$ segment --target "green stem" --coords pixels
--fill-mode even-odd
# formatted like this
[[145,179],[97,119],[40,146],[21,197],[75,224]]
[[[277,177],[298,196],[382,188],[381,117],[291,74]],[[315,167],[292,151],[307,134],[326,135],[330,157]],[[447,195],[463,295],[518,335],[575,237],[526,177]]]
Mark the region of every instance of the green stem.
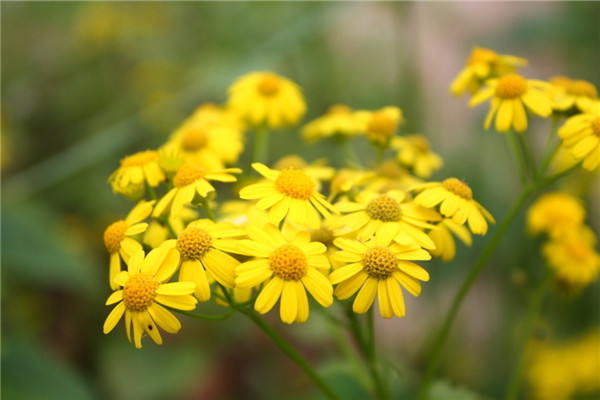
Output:
[[353,147],[349,138],[344,136],[340,141],[344,156],[345,161],[344,165],[351,164],[360,165],[360,159],[357,154]]
[[215,315],[201,314],[193,312],[176,309],[174,309],[168,308],[171,310],[183,315],[185,315],[193,318],[205,320],[211,320],[216,321],[221,320],[225,320],[227,319],[235,313],[235,310],[233,309],[226,313],[221,315]]
[[215,222],[216,220],[214,215],[208,203],[208,198],[206,197],[201,197],[201,203],[204,210],[207,216],[211,221]]
[[376,153],[376,164],[380,164],[383,162],[385,154],[385,147],[377,145],[375,145]]
[[521,149],[520,149],[515,137],[515,133],[510,129],[506,134],[510,149],[516,162],[518,166],[520,179],[522,184],[526,184],[527,180],[526,163]]
[[[263,125],[255,128],[251,163],[259,162],[265,164],[266,164],[268,160],[269,144],[269,130]],[[251,168],[248,169],[251,170]]]
[[145,181],[145,186],[152,200],[157,200],[157,196],[155,191],[153,187],[149,185],[147,181]]
[[525,134],[523,133],[516,134],[517,135],[521,144],[522,149],[525,156],[525,160],[527,168],[531,171],[531,175],[534,179],[538,179],[538,172],[536,168],[536,162],[529,143]]

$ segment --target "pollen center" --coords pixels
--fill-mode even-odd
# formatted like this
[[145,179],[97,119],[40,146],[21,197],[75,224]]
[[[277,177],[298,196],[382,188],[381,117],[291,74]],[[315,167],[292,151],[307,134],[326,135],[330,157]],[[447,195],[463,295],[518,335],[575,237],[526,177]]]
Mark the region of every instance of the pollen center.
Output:
[[274,184],[277,191],[295,199],[308,200],[312,195],[315,188],[315,184],[302,170],[287,169],[280,172]]
[[374,112],[368,124],[368,131],[374,134],[380,135],[386,137],[390,136],[397,130],[397,125],[395,121],[388,115],[382,111]]
[[128,227],[127,223],[123,220],[112,223],[104,232],[104,242],[107,249],[111,254],[118,252],[120,248],[121,242],[125,237],[125,233]]
[[159,286],[159,282],[147,273],[139,273],[130,276],[123,289],[123,300],[125,305],[128,310],[137,311],[144,311],[152,304]]
[[149,150],[145,151],[142,151],[126,157],[121,160],[121,166],[126,167],[138,166],[142,166],[147,164],[151,162],[156,162],[158,159],[158,155],[156,151]]
[[345,105],[339,104],[335,104],[330,107],[327,111],[327,115],[348,115],[352,113],[352,109],[349,107]]
[[269,258],[269,264],[275,276],[285,280],[299,280],[307,273],[307,262],[305,254],[296,246],[291,244],[286,244],[275,249],[271,254]]
[[362,262],[365,272],[372,278],[380,280],[388,279],[397,268],[398,261],[392,251],[385,247],[380,246],[376,246],[366,251],[364,254]]
[[208,232],[201,228],[195,228],[186,228],[178,237],[176,246],[178,251],[179,251],[183,260],[200,260],[209,250],[212,244],[212,238]]
[[258,89],[261,94],[269,97],[277,94],[280,88],[281,84],[281,79],[276,75],[272,73],[269,73],[264,75],[261,79],[258,84]]
[[527,83],[525,79],[519,75],[515,74],[509,74],[499,79],[496,89],[496,94],[499,98],[504,99],[510,99],[517,98],[523,95],[527,90]]
[[387,195],[382,195],[368,202],[365,210],[368,215],[373,219],[374,219],[386,222],[394,222],[399,220],[402,214],[400,206],[397,200]]
[[472,200],[472,191],[469,186],[460,180],[456,178],[448,178],[442,182],[443,188],[452,193],[466,200]]
[[208,137],[205,131],[197,128],[189,128],[185,133],[182,139],[181,145],[185,151],[191,152],[196,151],[202,148],[206,145],[208,141]]
[[598,97],[596,87],[592,84],[586,81],[582,80],[576,80],[571,82],[567,89],[567,93],[576,96],[581,96],[590,98],[595,99]]
[[204,178],[206,171],[205,169],[197,165],[188,164],[181,167],[178,171],[174,178],[174,186],[178,188],[186,186],[200,179]]
[[600,137],[600,117],[597,117],[597,118],[593,120],[591,124],[593,131],[593,132],[595,135]]

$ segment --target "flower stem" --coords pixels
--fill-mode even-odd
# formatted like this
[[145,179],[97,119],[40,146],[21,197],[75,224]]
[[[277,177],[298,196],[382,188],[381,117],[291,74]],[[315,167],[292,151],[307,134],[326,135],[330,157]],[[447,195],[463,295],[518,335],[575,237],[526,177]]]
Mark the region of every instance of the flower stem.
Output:
[[524,157],[522,151],[519,146],[515,137],[515,133],[511,130],[509,130],[506,135],[509,145],[511,151],[516,162],[518,166],[521,183],[524,184],[527,182],[527,176],[526,165]]
[[201,314],[193,312],[176,309],[174,309],[168,308],[171,310],[183,315],[185,315],[193,318],[205,320],[211,320],[216,321],[221,320],[225,320],[227,319],[235,313],[235,310],[233,309],[226,313],[221,315],[215,315]]
[[[257,162],[261,163],[266,164],[268,160],[269,144],[269,130],[263,125],[256,127],[254,134],[254,138],[252,154],[251,164]],[[251,170],[251,168],[248,169]]]
[[215,222],[215,217],[208,203],[208,201],[207,197],[201,197],[201,203],[204,210],[207,216],[211,221]]
[[349,138],[344,136],[340,141],[341,145],[343,151],[345,164],[349,164],[360,165],[360,159],[357,154],[353,147]]
[[522,134],[517,134],[525,157],[525,161],[527,168],[531,173],[532,178],[536,180],[538,176],[538,172],[536,168],[536,163],[528,140],[524,133],[520,133]]

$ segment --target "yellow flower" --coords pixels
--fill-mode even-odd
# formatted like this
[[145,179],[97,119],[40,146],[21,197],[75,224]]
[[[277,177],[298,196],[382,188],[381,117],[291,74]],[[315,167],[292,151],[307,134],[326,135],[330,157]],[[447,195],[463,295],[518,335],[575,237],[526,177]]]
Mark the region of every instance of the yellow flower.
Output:
[[237,240],[227,239],[244,235],[243,231],[228,223],[215,223],[207,219],[192,221],[179,235],[177,239],[167,240],[160,246],[169,249],[176,249],[177,254],[181,256],[181,267],[179,275],[179,281],[190,281],[195,283],[195,296],[202,302],[208,301],[211,296],[210,283],[213,279],[229,289],[234,287],[234,269],[240,262],[224,252],[236,252]]
[[420,179],[414,176],[405,168],[399,165],[398,161],[394,160],[387,160],[377,165],[374,171],[366,176],[364,182],[364,189],[367,191],[371,191],[383,193],[392,190],[405,190],[414,185],[422,182]]
[[283,220],[287,215],[292,222],[310,227],[315,229],[319,227],[320,222],[318,212],[328,219],[332,213],[338,212],[317,190],[315,181],[302,170],[288,169],[281,171],[273,170],[260,163],[253,163],[252,167],[266,178],[268,182],[254,184],[247,186],[240,191],[240,198],[245,199],[260,199],[256,204],[256,208],[263,210],[268,210],[269,222],[276,224]]
[[576,115],[568,119],[563,126],[559,129],[558,134],[563,140],[562,145],[571,150],[571,154],[578,160],[583,160],[583,167],[587,170],[592,171],[596,169],[600,163],[600,101],[595,101],[584,113]]
[[585,111],[594,102],[598,101],[598,92],[595,86],[591,83],[584,80],[568,80],[568,82],[562,80],[555,84],[556,79],[552,83],[560,89],[555,92],[555,101],[554,108],[561,111],[567,111],[573,108],[577,108],[580,111]]
[[555,271],[557,279],[563,284],[570,288],[577,290],[586,286],[596,280],[600,267],[600,256],[594,249],[596,238],[592,231],[586,227],[581,227],[580,229],[548,242],[542,248],[542,252],[551,268]]
[[413,190],[422,191],[414,198],[414,203],[421,205],[427,208],[432,208],[439,204],[441,214],[449,218],[454,222],[461,225],[468,221],[469,229],[475,234],[486,235],[488,227],[487,222],[495,223],[493,216],[479,203],[473,199],[473,194],[471,188],[464,182],[456,178],[449,178],[441,182],[431,182],[413,186]]
[[170,217],[178,217],[182,212],[185,204],[191,204],[196,194],[205,198],[211,192],[215,190],[208,180],[214,180],[224,182],[235,182],[236,178],[229,173],[241,173],[240,169],[234,168],[215,170],[208,170],[198,165],[188,164],[181,167],[175,176],[173,182],[175,187],[168,192],[159,200],[155,208],[153,215],[155,217],[160,216],[166,209],[170,208]]
[[485,120],[484,127],[488,129],[495,114],[496,116],[496,130],[500,132],[508,131],[512,126],[518,133],[527,130],[528,124],[525,106],[534,113],[543,117],[549,116],[552,112],[552,101],[547,92],[551,85],[545,82],[537,80],[527,80],[518,74],[509,74],[500,78],[486,81],[487,86],[472,97],[468,105],[472,107],[492,97],[490,109]]
[[429,281],[429,275],[426,270],[409,260],[429,260],[431,257],[428,252],[414,245],[410,246],[405,246],[394,243],[390,244],[391,240],[379,235],[367,242],[339,238],[334,241],[335,245],[342,250],[333,256],[337,260],[348,264],[337,269],[331,273],[329,278],[332,284],[338,284],[335,290],[335,296],[344,301],[358,291],[353,304],[353,311],[360,314],[365,313],[371,306],[377,294],[378,297],[380,315],[384,318],[401,317],[405,316],[405,305],[403,295],[400,287],[403,286],[412,296],[419,296],[421,291],[420,281]]
[[132,186],[140,187],[147,183],[150,187],[155,187],[165,180],[165,176],[158,163],[158,154],[156,151],[148,150],[133,154],[124,158],[120,162],[120,167],[114,172],[110,176],[108,180],[111,184],[114,192],[119,193],[125,192],[130,193]]
[[429,235],[435,244],[435,248],[429,250],[432,256],[441,258],[444,261],[449,261],[454,259],[456,251],[455,241],[453,235],[459,238],[462,242],[468,246],[471,246],[472,242],[472,238],[470,232],[465,226],[456,224],[450,219],[445,218],[440,223],[435,226],[439,229],[430,230]]
[[564,192],[554,192],[544,194],[537,199],[527,212],[527,224],[529,232],[532,234],[548,233],[550,237],[556,238],[564,235],[577,229],[582,226],[587,212],[579,199]]
[[300,89],[296,84],[285,78],[271,72],[254,72],[241,77],[229,88],[228,106],[243,119],[247,120],[250,125],[255,126],[264,124],[273,128],[296,124],[306,111],[306,104]]
[[327,160],[318,160],[310,164],[309,164],[300,156],[294,154],[281,157],[274,165],[274,169],[278,170],[291,169],[303,170],[310,176],[318,181],[318,182],[331,180],[335,174],[335,169],[324,165]]
[[266,211],[257,209],[254,202],[252,202],[241,200],[230,200],[221,204],[220,210],[220,222],[227,222],[232,223],[238,227],[257,226],[262,226],[268,223],[268,215]]
[[415,134],[413,135],[407,135],[403,137],[399,137],[393,138],[390,144],[391,148],[397,150],[396,159],[404,166],[411,169],[415,175],[421,178],[429,178],[433,172],[439,169],[443,164],[442,158],[431,150],[428,140],[423,135]]
[[349,169],[341,169],[337,171],[330,185],[330,193],[329,200],[332,200],[340,195],[348,193],[354,190],[359,186],[363,184],[368,180],[375,176],[375,173],[371,171],[365,171],[347,168]]
[[388,106],[376,111],[357,111],[357,118],[361,120],[365,127],[367,138],[373,143],[379,146],[387,146],[391,138],[397,131],[400,125],[405,122],[402,111],[400,108],[393,106]]
[[435,244],[423,230],[437,228],[429,222],[442,220],[440,216],[435,210],[425,208],[409,202],[403,202],[407,196],[401,191],[391,191],[384,194],[369,192],[362,192],[356,198],[356,202],[345,201],[337,203],[336,207],[339,211],[349,213],[337,219],[334,232],[338,236],[346,235],[357,231],[357,239],[363,241],[368,239],[377,234],[382,236],[384,240],[393,240],[403,245],[414,244],[429,249],[435,248]]
[[337,135],[349,137],[357,135],[364,131],[364,123],[358,118],[356,113],[349,107],[341,104],[337,104],[330,107],[326,114],[311,121],[302,128],[302,135],[307,141],[312,142]]
[[131,237],[144,232],[148,228],[148,224],[140,222],[145,219],[151,214],[154,201],[145,202],[141,201],[129,213],[125,219],[112,223],[104,232],[103,238],[105,246],[110,255],[109,282],[111,289],[115,290],[118,286],[114,279],[121,271],[120,255],[126,262],[132,254],[142,250],[142,246],[136,240]]
[[256,311],[262,314],[269,312],[280,298],[280,317],[283,322],[290,324],[294,322],[303,322],[307,320],[309,315],[309,306],[306,291],[310,293],[318,303],[325,307],[329,307],[333,301],[333,288],[323,273],[330,269],[329,261],[325,255],[326,247],[320,242],[310,242],[310,234],[304,231],[298,232],[292,240],[286,240],[277,227],[271,224],[266,224],[263,229],[256,227],[248,227],[248,234],[251,240],[244,240],[239,243],[239,248],[244,254],[256,257],[257,259],[240,264],[236,269],[236,276],[235,283],[237,288],[246,288],[255,287],[266,282],[256,300],[254,307]]
[[104,334],[109,333],[125,313],[125,323],[128,340],[134,343],[136,348],[142,348],[141,339],[144,332],[148,334],[156,344],[162,344],[162,339],[156,325],[169,333],[177,333],[181,327],[180,322],[163,306],[183,310],[193,310],[197,302],[191,294],[194,290],[194,284],[190,282],[167,283],[176,271],[179,261],[179,255],[174,251],[159,248],[152,251],[144,258],[144,252],[140,251],[134,254],[129,258],[127,271],[123,271],[116,276],[115,280],[123,289],[115,291],[106,301],[106,306],[119,302],[106,319],[103,329]]
[[467,90],[472,94],[478,91],[483,82],[490,78],[496,77],[515,72],[517,66],[522,66],[527,64],[527,60],[509,55],[500,55],[493,51],[485,48],[475,47],[472,51],[470,56],[465,66],[459,73],[452,83],[450,89],[455,96],[460,96]]

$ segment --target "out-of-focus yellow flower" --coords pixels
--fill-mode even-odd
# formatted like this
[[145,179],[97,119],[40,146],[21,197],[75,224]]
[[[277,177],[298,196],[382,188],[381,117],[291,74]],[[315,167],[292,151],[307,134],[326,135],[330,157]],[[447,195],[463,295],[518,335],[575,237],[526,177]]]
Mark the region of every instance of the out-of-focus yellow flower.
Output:
[[109,176],[108,180],[112,187],[114,192],[119,193],[131,193],[132,187],[142,187],[147,183],[150,187],[155,187],[165,180],[165,176],[158,163],[158,152],[151,150],[139,152],[121,159],[119,168]]
[[350,192],[354,190],[359,186],[363,184],[370,179],[374,177],[374,172],[353,169],[348,168],[348,169],[339,169],[331,182],[329,200],[332,200],[339,196]]
[[287,155],[275,162],[274,169],[281,170],[293,168],[291,169],[304,170],[309,175],[319,181],[330,181],[335,174],[335,168],[325,166],[326,160],[318,160],[309,164],[301,157],[297,155]]
[[578,111],[584,111],[590,107],[591,103],[598,101],[598,91],[594,84],[584,80],[571,80],[565,77],[554,77],[554,79],[550,81],[555,88],[554,95],[554,108],[560,111],[567,111],[574,108]]
[[223,203],[220,208],[220,216],[221,214],[220,222],[229,222],[241,228],[249,226],[263,226],[268,223],[268,212],[256,208],[254,202],[241,200],[231,200]]
[[375,111],[357,111],[356,117],[365,125],[367,138],[373,143],[379,146],[387,147],[391,138],[397,131],[400,125],[405,122],[402,111],[400,108],[393,106],[389,106]]
[[600,163],[600,101],[597,101],[588,103],[588,107],[584,113],[576,115],[568,119],[563,126],[559,129],[558,134],[563,140],[562,144],[571,151],[571,154],[578,160],[583,160],[582,166],[587,170],[592,171],[596,169]]
[[548,233],[550,237],[555,238],[562,236],[577,229],[582,226],[587,212],[579,199],[564,192],[554,192],[544,194],[538,198],[534,204],[530,207],[527,213],[527,224],[529,232],[532,234]]
[[326,114],[311,121],[302,128],[302,135],[307,141],[312,142],[337,135],[349,137],[357,135],[365,130],[364,121],[360,118],[358,118],[356,113],[349,107],[341,104],[337,104],[330,107]]
[[392,190],[400,190],[404,191],[416,184],[422,183],[422,181],[413,175],[405,168],[399,165],[398,161],[394,160],[386,160],[376,166],[374,171],[367,174],[364,179],[363,186],[365,191],[370,191],[382,193]]
[[467,90],[471,95],[478,91],[482,84],[488,79],[515,72],[517,67],[526,65],[528,60],[508,55],[500,55],[493,51],[485,48],[475,47],[472,51],[470,56],[465,66],[451,83],[450,90],[455,96],[460,96]]
[[493,97],[489,110],[483,126],[488,130],[494,116],[496,116],[496,130],[500,132],[508,131],[512,126],[518,133],[527,130],[528,124],[525,108],[542,117],[548,117],[552,112],[552,101],[548,93],[550,87],[549,83],[537,80],[527,80],[518,74],[509,74],[500,78],[486,81],[487,86],[472,97],[469,103],[470,108]]
[[390,144],[391,148],[397,150],[396,159],[404,166],[412,170],[414,174],[421,178],[429,178],[433,172],[439,169],[443,164],[442,158],[437,154],[431,151],[429,143],[425,136],[418,134],[414,134],[393,138]]
[[231,110],[245,120],[252,126],[266,125],[273,128],[296,124],[306,112],[306,106],[304,98],[298,85],[287,79],[271,72],[255,72],[240,77],[229,89],[228,105]]
[[463,225],[459,225],[453,222],[451,219],[445,218],[436,225],[437,229],[433,229],[428,234],[435,244],[435,248],[429,250],[432,256],[441,258],[444,261],[449,261],[455,258],[456,248],[454,236],[458,237],[466,246],[471,246],[472,242],[472,238],[468,229]]

